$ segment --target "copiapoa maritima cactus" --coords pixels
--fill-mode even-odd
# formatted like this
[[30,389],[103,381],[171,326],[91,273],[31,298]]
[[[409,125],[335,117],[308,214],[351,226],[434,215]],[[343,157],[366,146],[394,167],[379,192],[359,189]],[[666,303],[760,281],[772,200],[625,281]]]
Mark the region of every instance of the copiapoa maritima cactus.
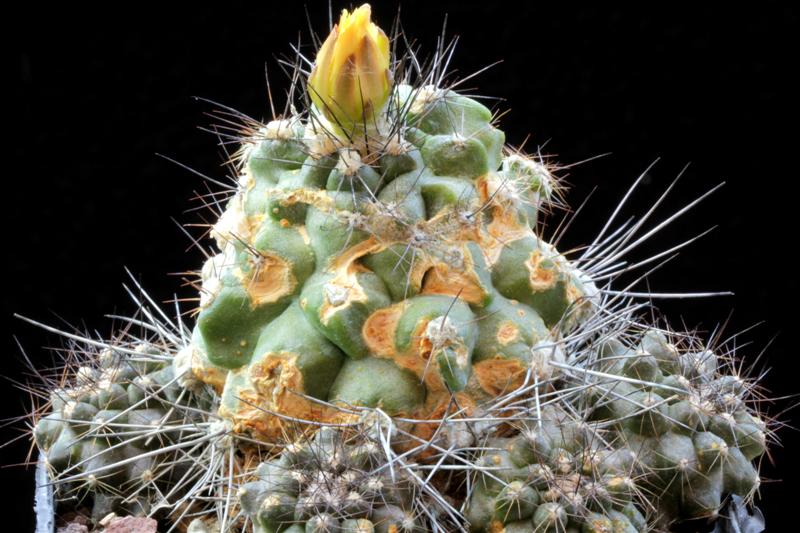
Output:
[[738,373],[734,356],[695,337],[652,324],[642,317],[648,295],[612,285],[620,273],[658,261],[666,252],[629,266],[621,260],[653,232],[643,228],[652,211],[633,223],[615,225],[615,213],[581,255],[567,257],[543,236],[541,221],[563,201],[554,163],[509,147],[492,111],[444,80],[451,49],[443,46],[431,63],[421,63],[411,51],[401,55],[364,6],[343,13],[306,71],[298,58],[285,112],[265,125],[226,108],[218,116],[237,125],[236,180],[211,231],[216,247],[198,273],[199,304],[193,324],[171,319],[139,290],[131,292],[141,309],[129,322],[146,335],[122,334],[104,341],[70,335],[74,363],[56,379],[46,379],[32,434],[63,509],[87,508],[99,529],[110,513],[154,517],[169,531],[345,532],[477,531],[538,532],[663,532],[687,520],[716,518],[728,500],[751,501],[759,486],[758,462],[772,433],[753,407],[752,383]]

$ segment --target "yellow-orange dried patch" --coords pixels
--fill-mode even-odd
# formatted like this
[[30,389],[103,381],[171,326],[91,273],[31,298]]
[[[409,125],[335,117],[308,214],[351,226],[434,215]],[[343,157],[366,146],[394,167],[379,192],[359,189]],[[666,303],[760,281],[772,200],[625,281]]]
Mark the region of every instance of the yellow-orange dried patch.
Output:
[[201,353],[199,348],[193,346],[191,356],[191,372],[194,378],[213,387],[217,394],[221,394],[224,388],[228,370],[217,366],[210,362],[205,354]]
[[519,339],[519,329],[515,323],[510,321],[504,321],[499,326],[496,334],[496,338],[499,343],[504,346],[518,339]]
[[390,307],[377,310],[368,317],[362,329],[362,334],[365,342],[372,353],[380,357],[393,358],[396,353],[394,339],[397,323],[404,309],[404,304],[400,303]]
[[271,254],[264,254],[258,258],[251,273],[247,274],[238,269],[234,272],[241,281],[243,286],[247,292],[253,307],[275,302],[292,293],[297,285],[297,281],[292,271],[291,263],[278,256]]
[[529,276],[531,288],[536,292],[544,291],[553,287],[557,281],[557,271],[554,264],[543,254],[541,250],[537,249],[531,253],[530,259],[524,264],[529,271]]
[[496,396],[502,393],[511,391],[522,386],[527,370],[520,360],[512,359],[505,359],[495,358],[481,361],[473,365],[473,371],[481,388],[490,395]]
[[510,242],[529,236],[534,236],[529,226],[519,218],[517,211],[507,204],[497,201],[492,192],[499,186],[497,182],[501,178],[492,172],[477,180],[476,186],[482,203],[491,205],[491,221],[486,227],[486,231],[481,235],[480,242],[481,248],[489,265],[495,264],[499,258],[503,248]]
[[303,420],[318,421],[327,421],[335,418],[335,413],[330,409],[310,401],[303,396],[303,376],[296,364],[297,354],[285,352],[262,354],[259,361],[237,371],[246,374],[244,381],[247,385],[239,389],[236,395],[239,400],[234,407],[223,404],[220,408],[220,414],[231,420],[236,431],[244,431],[269,440],[279,439],[285,430],[288,419],[276,416],[272,413],[279,413],[287,417]]
[[[421,293],[457,297],[471,304],[482,304],[486,296],[486,292],[483,288],[470,260],[461,271],[442,263],[438,263],[428,270],[425,276]],[[465,259],[466,264],[468,260],[468,255]]]
[[357,273],[369,271],[356,260],[368,254],[379,251],[384,247],[373,236],[353,246],[352,246],[331,260],[330,270],[334,273],[334,277],[326,284],[341,289],[346,295],[342,302],[332,305],[326,297],[319,311],[321,323],[326,323],[335,312],[348,306],[355,302],[362,302],[368,299],[367,294],[358,282]]

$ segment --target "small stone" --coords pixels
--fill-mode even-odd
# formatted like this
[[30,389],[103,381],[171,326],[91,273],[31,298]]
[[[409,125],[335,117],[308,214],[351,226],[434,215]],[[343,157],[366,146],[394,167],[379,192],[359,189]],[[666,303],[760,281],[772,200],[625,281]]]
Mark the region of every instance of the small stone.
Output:
[[103,530],[104,533],[157,533],[157,521],[151,518],[126,516],[128,517],[116,517],[107,524]]

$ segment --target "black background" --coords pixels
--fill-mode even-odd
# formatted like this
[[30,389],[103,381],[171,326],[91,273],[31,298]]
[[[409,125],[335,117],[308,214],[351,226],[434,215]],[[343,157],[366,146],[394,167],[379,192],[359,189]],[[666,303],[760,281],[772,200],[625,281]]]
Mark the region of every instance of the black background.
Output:
[[[731,333],[765,321],[739,341],[739,354],[750,360],[776,335],[763,363],[772,369],[763,382],[775,397],[800,392],[795,361],[798,310],[796,194],[797,94],[797,12],[788,9],[692,8],[618,10],[599,6],[582,8],[508,2],[407,2],[403,2],[401,19],[408,35],[430,52],[448,12],[448,34],[461,37],[452,65],[460,77],[502,58],[503,62],[465,84],[479,94],[503,97],[496,109],[510,111],[501,121],[509,143],[519,145],[529,133],[528,150],[547,142],[544,151],[566,165],[611,151],[610,155],[569,170],[570,204],[576,207],[595,186],[597,190],[560,245],[563,249],[589,242],[631,182],[657,157],[661,158],[634,199],[639,214],[688,162],[692,164],[660,213],[667,214],[722,180],[728,185],[634,255],[664,249],[715,224],[720,227],[648,279],[653,291],[732,290],[736,296],[703,300],[656,302],[675,326],[710,328],[733,313],[727,330]],[[133,311],[120,286],[127,265],[158,300],[191,295],[171,273],[198,268],[202,258],[170,218],[195,223],[190,197],[204,187],[199,179],[155,155],[160,152],[217,178],[225,175],[215,138],[197,128],[208,125],[210,107],[191,98],[208,97],[260,119],[270,119],[263,72],[266,60],[278,103],[287,84],[275,61],[300,34],[309,43],[304,4],[263,2],[206,9],[190,7],[165,13],[165,6],[107,11],[31,7],[8,17],[14,63],[7,69],[13,93],[4,100],[7,133],[3,215],[3,319],[10,329],[3,337],[3,375],[19,379],[23,370],[13,332],[36,362],[47,364],[42,346],[59,342],[10,316],[15,312],[55,324],[59,319],[108,334],[111,322],[103,314]],[[778,432],[782,442],[763,465],[762,507],[774,532],[796,514],[799,438],[793,429]],[[2,469],[5,510],[2,522],[10,532],[31,530],[32,471],[19,467]],[[27,397],[4,383],[1,404],[9,417],[24,411]],[[309,2],[312,24],[323,36],[327,32],[327,2]],[[375,2],[374,17],[387,28],[397,11],[397,2]],[[20,443],[2,449],[5,465],[24,460],[27,445]],[[793,402],[787,399],[763,407],[775,415]],[[9,529],[8,510],[17,510],[18,529]],[[3,441],[19,434],[19,422],[3,432]],[[798,413],[790,411],[780,418],[790,425]]]

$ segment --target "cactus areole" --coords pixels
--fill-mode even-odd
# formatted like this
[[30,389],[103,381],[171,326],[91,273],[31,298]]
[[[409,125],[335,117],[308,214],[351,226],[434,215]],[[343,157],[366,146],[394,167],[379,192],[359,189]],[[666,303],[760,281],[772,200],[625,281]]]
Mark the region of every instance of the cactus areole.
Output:
[[372,22],[368,4],[342,15],[320,47],[308,77],[301,82],[305,103],[266,124],[248,122],[236,160],[238,184],[211,231],[216,249],[199,271],[199,305],[193,326],[171,320],[145,299],[131,324],[153,335],[134,337],[127,331],[104,343],[90,338],[57,388],[48,383],[33,435],[63,506],[89,506],[94,524],[106,523],[108,513],[144,515],[191,533],[252,530],[256,533],[450,531],[596,533],[667,531],[676,521],[717,518],[727,499],[750,503],[760,484],[756,461],[764,454],[770,430],[754,409],[753,383],[737,374],[733,358],[693,337],[651,325],[640,313],[639,293],[611,288],[625,253],[641,242],[639,222],[612,229],[612,218],[579,257],[568,258],[542,235],[540,220],[561,200],[552,164],[508,147],[490,109],[443,84],[438,65],[411,76],[391,54],[389,37]]

